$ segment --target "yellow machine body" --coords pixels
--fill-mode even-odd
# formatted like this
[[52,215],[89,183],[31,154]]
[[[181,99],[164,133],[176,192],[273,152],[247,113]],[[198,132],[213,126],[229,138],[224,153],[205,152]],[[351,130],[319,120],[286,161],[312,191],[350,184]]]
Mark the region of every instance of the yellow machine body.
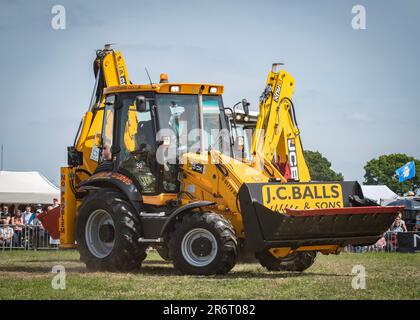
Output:
[[[291,98],[295,87],[295,79],[284,70],[278,70],[278,65],[274,65],[268,75],[265,88],[260,100],[259,113],[251,148],[252,160],[237,159],[214,150],[183,154],[179,172],[180,192],[140,195],[142,204],[158,208],[167,206],[171,202],[178,202],[179,206],[199,201],[208,201],[207,208],[219,214],[231,223],[238,238],[242,240],[249,238],[260,248],[268,248],[274,257],[284,257],[299,251],[319,251],[323,253],[338,253],[346,243],[345,239],[349,238],[350,243],[361,242],[356,233],[343,233],[344,219],[339,229],[329,232],[329,225],[319,225],[319,234],[313,232],[314,239],[301,239],[305,233],[305,223],[315,223],[317,210],[336,210],[351,206],[347,197],[357,191],[357,184],[312,182],[303,153],[302,145]],[[94,180],[103,144],[103,127],[111,129],[115,114],[106,111],[107,97],[120,93],[134,92],[140,94],[144,92],[168,94],[221,96],[224,90],[223,86],[215,84],[193,83],[179,83],[131,84],[123,57],[120,52],[108,49],[101,52],[95,61],[97,84],[89,110],[85,113],[72,155],[79,155],[81,159],[71,160],[68,167],[61,168],[61,190],[62,210],[60,219],[61,247],[72,247],[75,243],[75,222],[81,201],[79,185],[89,179]],[[135,105],[129,107],[128,122],[122,138],[129,152],[135,150],[135,136],[138,130]],[[298,218],[306,214],[302,209],[315,214],[303,219]],[[107,179],[113,176],[102,173],[96,178]],[[129,186],[131,180],[114,175]],[[289,228],[302,226],[298,233]],[[291,210],[297,210],[295,218],[291,218]],[[323,234],[329,239],[320,240]],[[363,236],[368,237],[367,231]]]

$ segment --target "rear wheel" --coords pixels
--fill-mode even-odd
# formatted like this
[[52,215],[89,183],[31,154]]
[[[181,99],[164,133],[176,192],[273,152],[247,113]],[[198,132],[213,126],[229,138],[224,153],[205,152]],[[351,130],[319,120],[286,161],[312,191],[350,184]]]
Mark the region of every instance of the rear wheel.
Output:
[[169,252],[175,268],[185,274],[205,275],[216,274],[226,274],[234,267],[237,257],[237,239],[232,225],[225,219],[221,216],[213,212],[198,213],[193,212],[184,216],[180,220],[176,222],[174,228],[169,236]]
[[317,253],[316,251],[307,251],[295,252],[287,256],[282,258],[278,258],[272,255],[272,253],[268,250],[264,250],[263,252],[255,254],[258,260],[259,260],[260,264],[266,268],[271,271],[296,271],[301,272],[309,268],[315,261]]
[[76,239],[81,261],[85,263],[88,269],[93,270],[116,271],[133,271],[140,268],[141,262],[146,258],[146,247],[138,243],[137,239],[141,236],[140,223],[134,209],[121,193],[111,190],[103,190],[90,194],[85,198],[80,206],[76,224]]

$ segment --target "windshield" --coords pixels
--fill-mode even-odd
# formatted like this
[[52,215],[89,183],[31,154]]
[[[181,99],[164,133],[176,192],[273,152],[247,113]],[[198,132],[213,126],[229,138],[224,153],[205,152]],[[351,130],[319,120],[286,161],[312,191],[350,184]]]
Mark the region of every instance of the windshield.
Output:
[[[194,153],[200,151],[200,129],[199,106],[199,96],[193,95],[158,94],[156,100],[157,104],[159,128],[161,136],[172,136],[171,142],[176,141],[177,143],[171,144],[174,148],[176,144],[178,148],[178,157],[186,152],[190,152]],[[227,136],[229,141],[229,132],[227,131],[226,120],[224,116],[223,105],[221,96],[202,95],[202,99],[204,134],[204,151],[208,151],[211,147],[222,151],[222,140],[220,136]]]
[[171,137],[171,144],[174,148],[173,142],[178,141],[178,148],[181,153],[187,152],[189,150],[199,149],[199,124],[198,97],[195,95],[185,95],[159,94],[156,99],[157,105],[160,136],[167,136]]

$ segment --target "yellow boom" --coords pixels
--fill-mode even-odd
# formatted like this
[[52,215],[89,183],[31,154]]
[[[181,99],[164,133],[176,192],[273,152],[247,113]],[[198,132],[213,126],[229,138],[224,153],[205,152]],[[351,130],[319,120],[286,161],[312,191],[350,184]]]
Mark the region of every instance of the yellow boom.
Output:
[[[268,75],[265,88],[260,98],[260,111],[252,143],[251,153],[255,155],[257,160],[263,161],[265,165],[270,167],[277,175],[271,175],[276,177],[283,181],[297,181],[306,182],[310,181],[310,174],[303,154],[303,150],[300,138],[300,133],[296,121],[294,108],[291,97],[292,97],[295,83],[294,78],[284,70],[278,71],[280,64],[273,64],[272,69]],[[276,170],[272,168],[274,166]]]

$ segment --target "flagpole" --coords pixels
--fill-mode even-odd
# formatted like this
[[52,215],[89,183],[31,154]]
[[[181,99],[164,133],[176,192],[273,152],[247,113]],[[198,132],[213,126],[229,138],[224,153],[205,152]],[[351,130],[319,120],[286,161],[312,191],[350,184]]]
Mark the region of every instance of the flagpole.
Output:
[[3,171],[3,155],[4,149],[3,148],[3,144],[1,144],[1,162],[0,171]]

